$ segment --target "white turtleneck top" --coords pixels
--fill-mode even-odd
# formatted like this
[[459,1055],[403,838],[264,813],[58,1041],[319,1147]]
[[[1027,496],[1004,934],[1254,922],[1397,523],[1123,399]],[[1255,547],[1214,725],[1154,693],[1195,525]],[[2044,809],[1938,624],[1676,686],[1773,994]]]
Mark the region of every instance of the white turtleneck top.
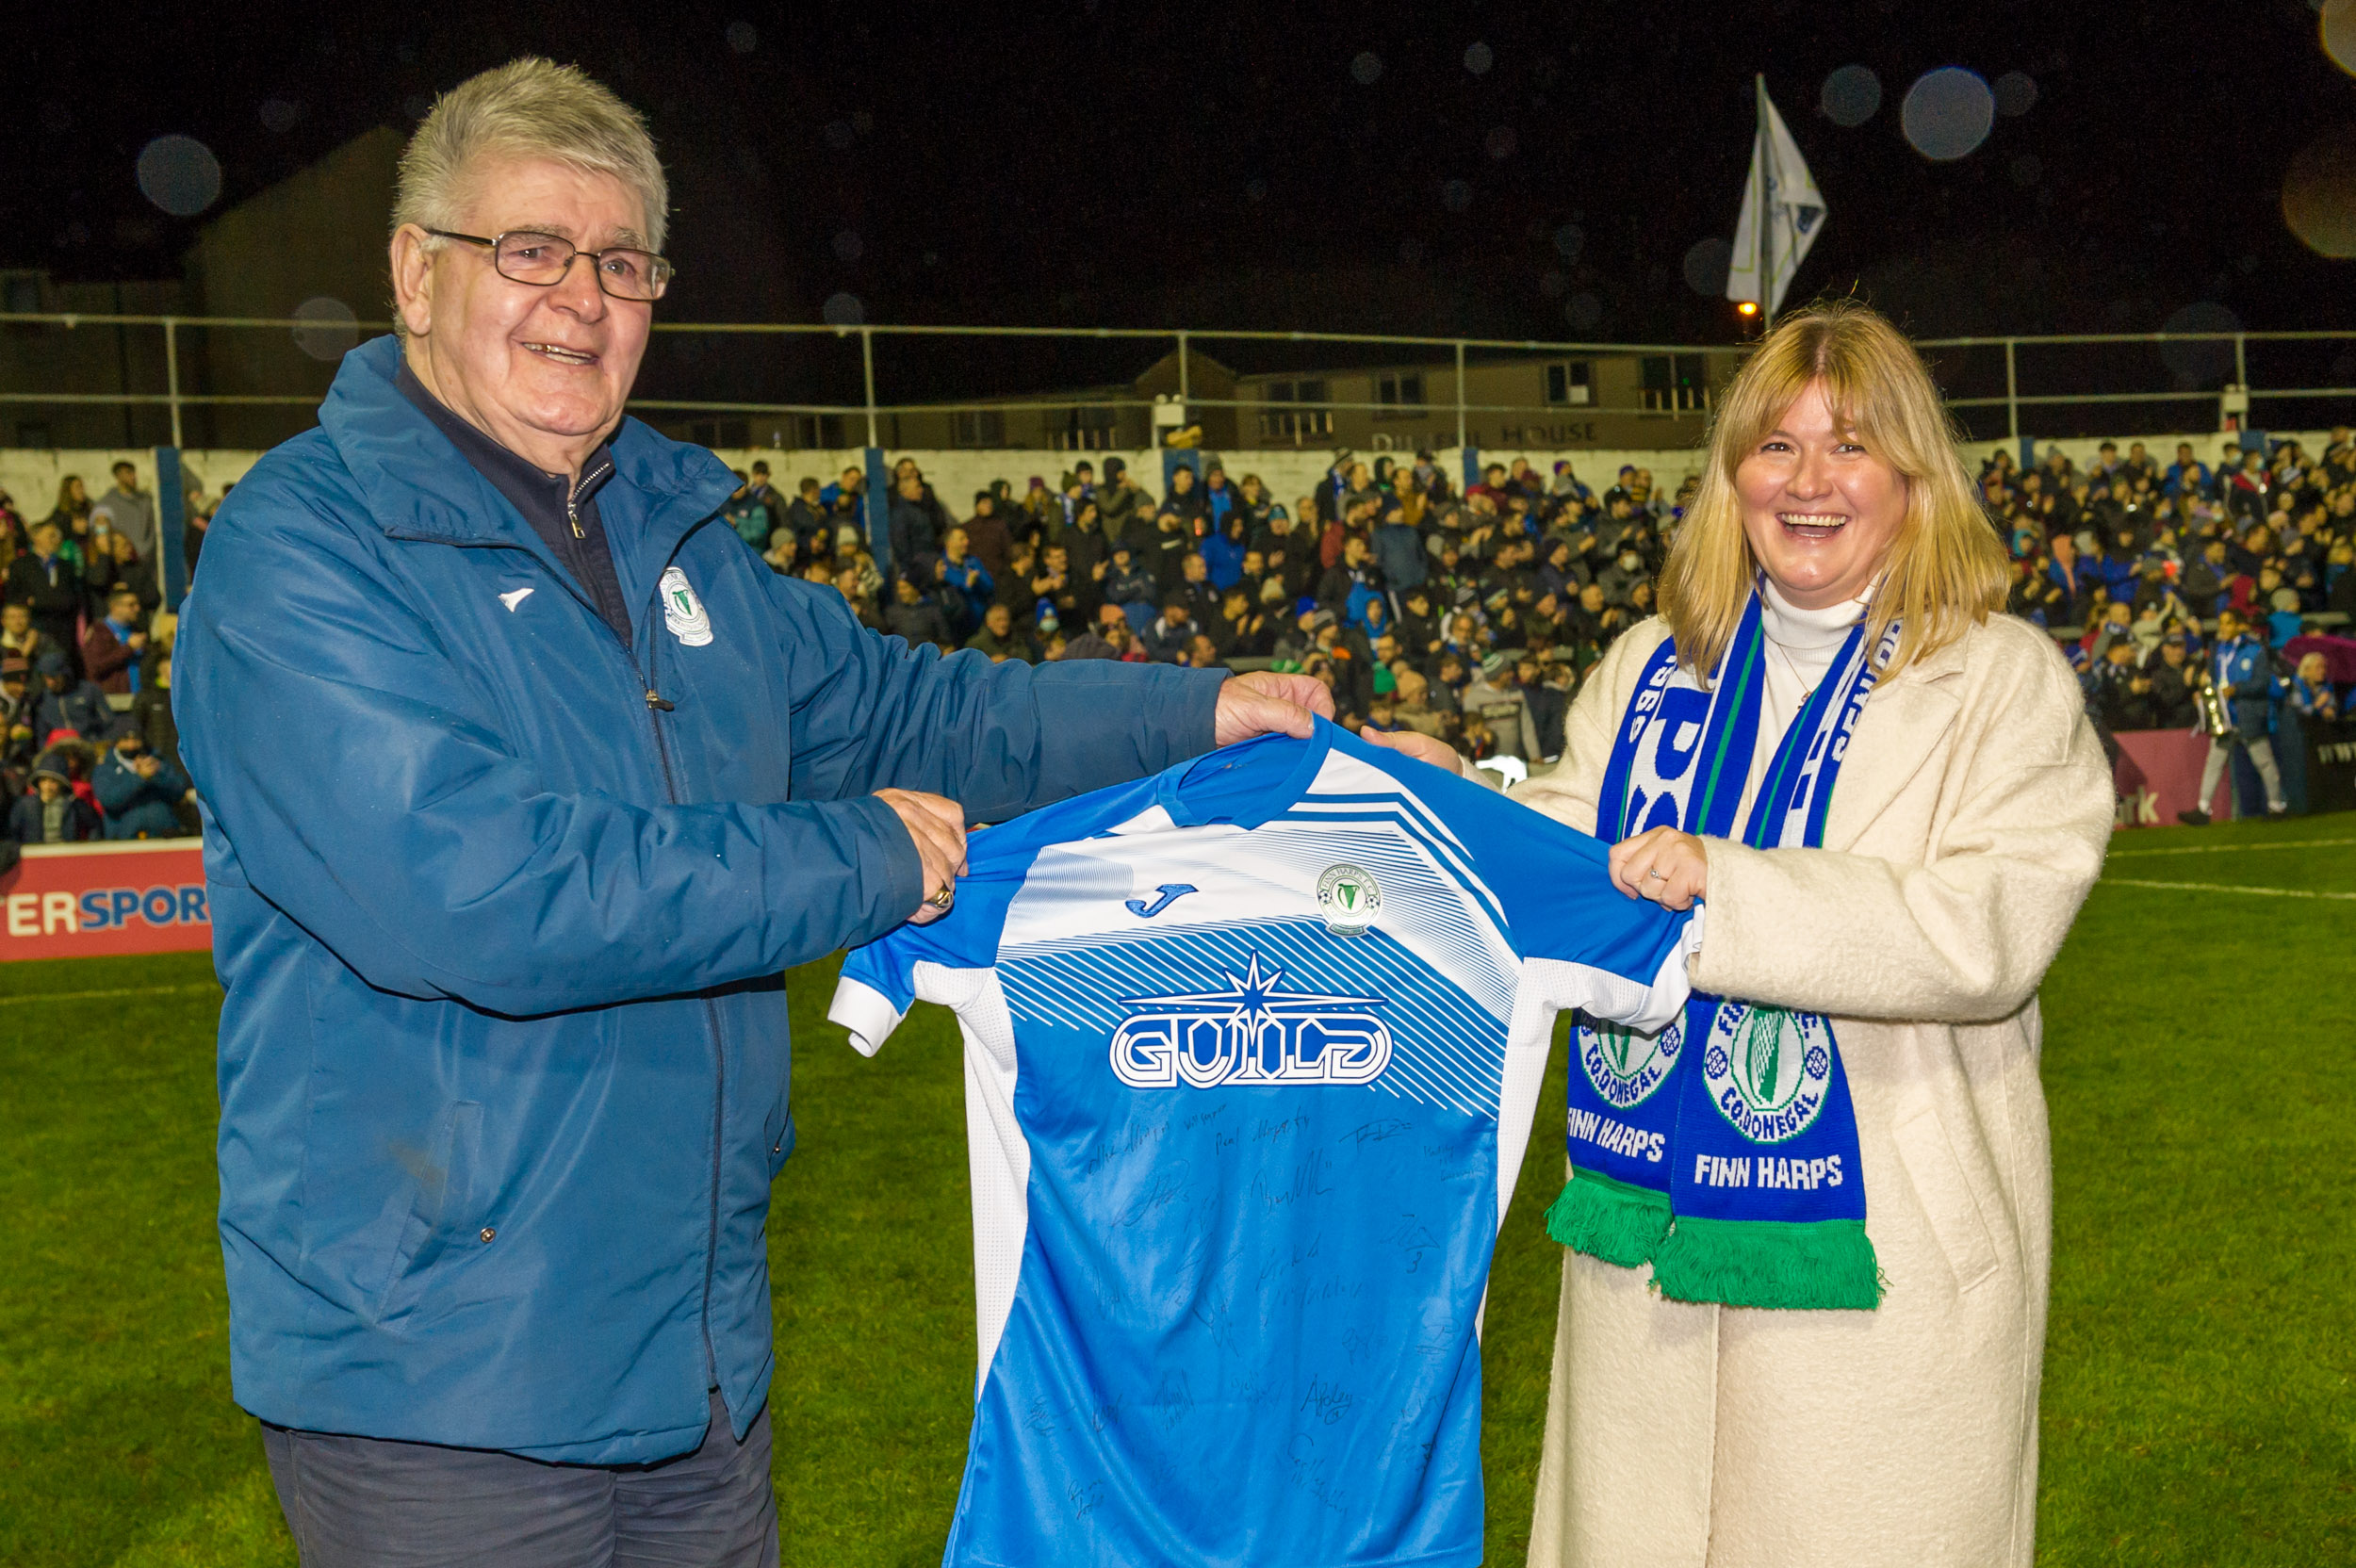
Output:
[[1736,817],[1737,834],[1747,817],[1780,741],[1827,671],[1850,631],[1867,612],[1864,599],[1851,599],[1822,610],[1805,610],[1790,604],[1773,581],[1761,575],[1762,629],[1766,643],[1759,737]]

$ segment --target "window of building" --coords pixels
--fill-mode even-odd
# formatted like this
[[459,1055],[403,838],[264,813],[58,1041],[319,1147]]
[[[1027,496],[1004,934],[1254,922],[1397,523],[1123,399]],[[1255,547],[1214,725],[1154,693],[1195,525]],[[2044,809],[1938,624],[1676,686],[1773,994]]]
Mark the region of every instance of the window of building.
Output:
[[1386,373],[1378,376],[1376,385],[1378,408],[1376,417],[1381,418],[1418,417],[1426,412],[1423,377],[1420,373]]
[[1550,406],[1586,406],[1594,403],[1591,363],[1582,361],[1545,365],[1545,400]]
[[9,314],[35,314],[42,311],[41,275],[35,272],[19,272],[7,275],[0,283],[0,304]]
[[1702,412],[1709,407],[1706,357],[1698,354],[1644,356],[1640,368],[1644,408],[1648,411],[1677,414]]
[[1050,444],[1055,450],[1111,450],[1119,446],[1120,408],[1105,404],[1082,404],[1068,409],[1060,426],[1050,426]]
[[792,416],[790,433],[794,449],[805,450],[840,450],[851,446],[843,416],[839,415],[798,415]]
[[1274,406],[1264,408],[1259,415],[1259,433],[1263,442],[1288,442],[1297,446],[1309,439],[1330,437],[1333,433],[1333,410],[1321,406],[1330,396],[1329,384],[1322,379],[1270,382],[1262,390],[1263,400]]
[[990,449],[1003,448],[1006,444],[1005,416],[1004,410],[986,410],[961,411],[952,415],[952,445],[958,448]]
[[690,441],[712,449],[740,449],[750,446],[750,420],[741,418],[695,421],[690,426]]

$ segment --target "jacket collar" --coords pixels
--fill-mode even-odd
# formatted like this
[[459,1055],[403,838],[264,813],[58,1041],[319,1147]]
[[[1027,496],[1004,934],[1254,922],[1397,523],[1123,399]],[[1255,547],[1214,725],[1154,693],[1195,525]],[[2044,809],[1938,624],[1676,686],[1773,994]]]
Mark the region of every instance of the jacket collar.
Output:
[[416,375],[403,357],[397,367],[394,385],[457,449],[464,457],[542,533],[563,520],[568,505],[584,504],[614,471],[609,443],[601,440],[583,461],[580,482],[542,470],[448,409]]
[[[400,340],[385,335],[347,352],[319,415],[321,428],[359,486],[374,520],[390,536],[466,546],[507,546],[546,557],[548,552],[521,514],[395,385],[401,360]],[[730,471],[710,451],[667,440],[633,418],[625,417],[609,443],[615,472],[608,484],[639,492],[644,520],[636,527],[614,527],[616,514],[638,514],[640,507],[604,509],[613,548],[635,557],[643,578],[649,581],[693,526],[717,513],[736,484]]]
[[1826,848],[1848,849],[1906,788],[1937,750],[1939,738],[1954,725],[1963,709],[1956,678],[1965,670],[1966,645],[1975,629],[1971,629],[1940,648],[1913,662],[1894,678],[1879,685],[1867,701],[1856,742],[1858,757],[1872,759],[1872,766],[1844,769],[1835,792],[1826,829]]

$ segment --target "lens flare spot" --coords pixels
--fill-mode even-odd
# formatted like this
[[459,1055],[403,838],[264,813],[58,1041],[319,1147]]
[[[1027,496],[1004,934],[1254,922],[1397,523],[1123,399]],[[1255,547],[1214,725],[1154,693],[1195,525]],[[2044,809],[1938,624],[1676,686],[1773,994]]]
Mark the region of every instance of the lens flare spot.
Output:
[[1923,74],[1910,88],[1901,106],[1902,128],[1906,140],[1923,156],[1934,161],[1955,161],[1969,155],[1984,142],[1992,128],[1996,100],[1988,84],[1975,73],[1960,67],[1945,67]]
[[196,216],[211,206],[221,191],[222,171],[211,149],[190,137],[172,133],[148,141],[136,161],[139,187],[150,202],[170,216],[184,218]]

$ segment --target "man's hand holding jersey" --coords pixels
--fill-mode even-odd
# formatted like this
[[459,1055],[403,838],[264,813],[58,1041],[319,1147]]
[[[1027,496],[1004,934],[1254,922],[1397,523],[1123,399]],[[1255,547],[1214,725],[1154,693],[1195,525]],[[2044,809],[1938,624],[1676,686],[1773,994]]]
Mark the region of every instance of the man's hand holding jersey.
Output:
[[1335,710],[1331,689],[1312,676],[1262,671],[1239,676],[1228,680],[1220,690],[1214,721],[1214,746],[1224,747],[1268,733],[1281,733],[1306,740],[1313,732],[1313,717],[1334,718]]
[[922,862],[922,900],[909,918],[917,923],[926,923],[944,915],[954,901],[955,879],[966,870],[966,830],[962,809],[956,801],[936,794],[888,788],[875,793],[892,808],[910,834]]

